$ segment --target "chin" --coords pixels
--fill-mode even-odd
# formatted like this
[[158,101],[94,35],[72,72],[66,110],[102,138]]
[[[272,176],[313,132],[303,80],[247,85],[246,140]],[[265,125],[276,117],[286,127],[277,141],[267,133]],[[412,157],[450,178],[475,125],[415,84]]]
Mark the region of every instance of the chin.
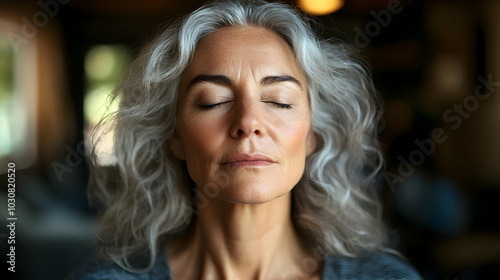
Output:
[[242,184],[229,186],[221,190],[218,195],[217,198],[231,204],[261,204],[270,202],[278,198],[290,193],[292,188],[280,188],[272,187],[266,184],[254,184],[248,185]]

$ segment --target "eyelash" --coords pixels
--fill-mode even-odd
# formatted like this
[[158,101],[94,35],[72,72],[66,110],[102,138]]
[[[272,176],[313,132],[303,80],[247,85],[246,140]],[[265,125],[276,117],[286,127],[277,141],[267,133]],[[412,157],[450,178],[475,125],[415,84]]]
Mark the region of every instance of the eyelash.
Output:
[[199,107],[204,110],[207,110],[214,109],[221,106],[221,105],[225,103],[217,103],[215,104],[200,104]]
[[[206,110],[214,109],[219,107],[224,104],[229,102],[220,102],[222,103],[208,104],[200,104],[201,109]],[[278,108],[287,109],[292,109],[292,105],[288,104],[281,103],[275,102],[265,102],[272,104]]]
[[288,109],[292,109],[292,106],[289,104],[280,103],[276,102],[268,102],[274,105],[279,108]]

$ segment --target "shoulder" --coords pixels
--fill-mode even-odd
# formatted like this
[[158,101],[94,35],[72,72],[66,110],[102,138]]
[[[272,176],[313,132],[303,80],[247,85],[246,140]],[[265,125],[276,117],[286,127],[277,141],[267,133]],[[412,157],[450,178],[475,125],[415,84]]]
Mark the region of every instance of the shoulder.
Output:
[[82,265],[65,278],[68,280],[108,280],[112,279],[135,280],[171,280],[170,270],[165,260],[161,258],[158,259],[154,267],[150,270],[146,272],[136,273],[128,271],[113,262],[95,258]]
[[323,279],[327,280],[334,279],[368,279],[372,280],[379,279],[394,279],[417,280],[422,279],[413,267],[398,257],[394,255],[386,253],[380,253],[378,254],[371,254],[361,258],[352,258],[336,256],[328,256],[325,262],[325,266]]

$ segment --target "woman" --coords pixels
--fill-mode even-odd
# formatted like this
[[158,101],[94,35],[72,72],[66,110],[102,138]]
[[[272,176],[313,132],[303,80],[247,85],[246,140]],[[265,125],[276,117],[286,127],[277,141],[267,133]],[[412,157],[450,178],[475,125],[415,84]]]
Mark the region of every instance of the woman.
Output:
[[130,73],[115,91],[115,98],[120,98],[120,109],[113,119],[116,123],[114,151],[117,159],[118,178],[114,188],[109,184],[110,176],[98,168],[93,171],[105,208],[99,234],[104,254],[116,263],[96,263],[74,275],[79,279],[420,279],[413,269],[397,257],[384,252],[380,205],[376,198],[373,182],[383,163],[378,143],[376,125],[380,112],[371,80],[362,66],[350,58],[346,47],[316,38],[308,24],[308,19],[286,5],[259,1],[225,1],[208,4],[168,27],[136,60]]

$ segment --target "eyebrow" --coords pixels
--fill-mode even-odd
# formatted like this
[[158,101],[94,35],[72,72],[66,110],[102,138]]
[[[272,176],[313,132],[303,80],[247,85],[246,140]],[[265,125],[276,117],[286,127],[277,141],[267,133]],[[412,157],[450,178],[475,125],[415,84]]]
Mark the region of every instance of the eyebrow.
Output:
[[[226,76],[222,75],[211,75],[201,74],[203,75],[198,75],[193,78],[188,85],[187,89],[199,83],[206,82],[229,86],[232,86],[233,84],[230,78]],[[266,76],[261,79],[261,85],[268,85],[280,82],[291,82],[297,84],[302,90],[302,84],[295,78],[291,76],[287,75],[274,75],[272,76]]]
[[206,82],[207,82],[224,85],[231,86],[232,84],[231,80],[226,76],[222,75],[197,75],[192,79],[188,85],[187,89],[199,83]]
[[300,87],[301,89],[302,87],[302,86],[300,82],[295,78],[291,76],[287,75],[278,75],[276,76],[268,76],[264,77],[261,81],[261,85],[267,85],[280,82],[290,82],[294,83]]

